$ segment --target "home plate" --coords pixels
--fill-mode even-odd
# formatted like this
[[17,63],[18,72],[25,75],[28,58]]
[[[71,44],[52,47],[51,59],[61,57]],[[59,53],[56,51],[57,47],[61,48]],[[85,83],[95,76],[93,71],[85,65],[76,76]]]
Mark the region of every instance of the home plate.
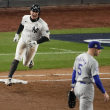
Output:
[[[27,84],[29,82],[27,81],[15,79],[12,79],[11,82],[14,84]],[[7,84],[7,79],[0,79],[0,82]]]

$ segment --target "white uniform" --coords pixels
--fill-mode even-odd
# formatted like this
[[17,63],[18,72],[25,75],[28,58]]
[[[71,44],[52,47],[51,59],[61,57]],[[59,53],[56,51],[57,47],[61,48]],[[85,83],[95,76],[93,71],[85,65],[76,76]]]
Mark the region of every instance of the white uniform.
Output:
[[30,62],[34,57],[36,53],[38,48],[38,44],[34,47],[30,48],[27,44],[30,42],[28,41],[35,41],[39,40],[42,36],[45,36],[49,38],[50,33],[49,30],[48,26],[46,22],[40,18],[39,19],[38,21],[34,22],[33,23],[30,19],[30,15],[27,15],[23,16],[21,23],[24,27],[24,28],[21,34],[21,38],[19,40],[16,50],[15,59],[19,61],[21,61],[23,57],[23,64],[26,66],[28,66]]
[[[94,88],[93,81],[94,83],[93,76],[100,74],[99,73],[98,66],[99,68],[99,66],[97,61],[90,55],[86,53],[83,53],[76,57],[73,69],[76,70],[76,84],[74,90],[75,94],[79,100],[80,102],[80,110],[93,110],[93,106],[94,94]],[[84,82],[87,84],[82,83]]]

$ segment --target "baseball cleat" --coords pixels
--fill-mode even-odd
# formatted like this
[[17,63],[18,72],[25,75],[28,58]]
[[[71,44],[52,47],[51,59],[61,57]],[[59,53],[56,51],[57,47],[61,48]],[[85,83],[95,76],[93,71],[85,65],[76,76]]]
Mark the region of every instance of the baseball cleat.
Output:
[[27,67],[32,68],[34,64],[33,60],[31,60],[29,66]]
[[11,83],[12,78],[8,78],[7,81],[6,85],[8,86],[12,86],[12,81]]

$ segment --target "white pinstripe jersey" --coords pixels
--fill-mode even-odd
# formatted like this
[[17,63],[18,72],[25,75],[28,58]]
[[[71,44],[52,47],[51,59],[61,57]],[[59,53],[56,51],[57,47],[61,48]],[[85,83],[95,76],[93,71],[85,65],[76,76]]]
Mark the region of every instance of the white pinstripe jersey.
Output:
[[49,30],[48,26],[46,22],[40,18],[39,19],[38,21],[34,22],[33,23],[30,19],[30,15],[26,15],[24,16],[23,17],[21,23],[24,27],[23,32],[22,30],[21,36],[22,40],[28,42],[26,41],[33,40],[37,40],[41,38],[41,36],[45,36],[49,38],[50,33]]
[[87,53],[82,53],[84,54],[80,54],[80,55],[76,57],[75,62],[73,68],[75,71],[76,69],[76,81],[91,82],[95,81],[93,80],[93,76],[98,75],[99,74],[99,70],[98,67],[99,67],[98,63],[92,56]]

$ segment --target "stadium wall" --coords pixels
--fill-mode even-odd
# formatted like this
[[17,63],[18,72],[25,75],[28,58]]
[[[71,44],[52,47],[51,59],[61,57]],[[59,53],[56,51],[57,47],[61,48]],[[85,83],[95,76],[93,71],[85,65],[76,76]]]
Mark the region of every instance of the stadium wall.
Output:
[[82,0],[82,4],[109,4],[110,2],[110,0]]
[[65,6],[70,5],[74,5],[89,4],[109,4],[110,2],[110,0],[0,0],[0,7],[29,7],[33,4],[39,4],[41,6],[61,6],[64,5],[62,6],[67,5]]

